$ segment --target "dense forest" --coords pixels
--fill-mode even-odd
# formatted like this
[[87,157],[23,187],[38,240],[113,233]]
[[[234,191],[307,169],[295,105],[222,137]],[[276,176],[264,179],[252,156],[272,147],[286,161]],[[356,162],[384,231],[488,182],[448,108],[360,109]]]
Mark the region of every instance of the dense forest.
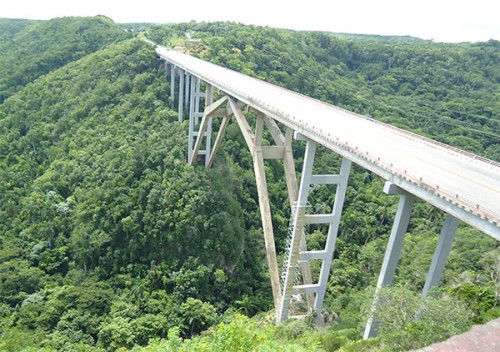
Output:
[[[186,165],[187,123],[179,123],[168,97],[169,84],[152,46],[135,36],[144,36],[162,45],[182,47],[188,53],[500,162],[500,42],[440,44],[408,37],[385,37],[290,31],[228,23],[119,26],[104,16],[89,18],[61,18],[48,21],[0,20],[0,281],[0,350],[32,352],[67,351],[246,351],[250,350],[287,351],[386,351],[414,349],[438,341],[500,316],[500,248],[497,241],[461,223],[443,276],[442,285],[422,306],[418,294],[424,283],[444,215],[426,203],[417,202],[407,234],[394,288],[382,292],[385,304],[379,318],[382,323],[379,338],[362,341],[361,336],[398,200],[383,193],[383,180],[356,166],[351,174],[325,305],[333,320],[324,327],[315,327],[310,319],[274,326],[271,289],[267,274],[262,231],[251,157],[236,124],[230,125],[213,169]],[[278,253],[281,262],[290,215],[282,166],[276,160],[266,164]],[[320,150],[316,161],[319,169],[332,170],[340,160],[328,150]],[[318,228],[307,235],[312,250],[325,242],[324,229]],[[327,189],[314,190],[315,204],[331,204],[332,193]],[[294,151],[299,171],[304,146],[294,141]],[[415,313],[421,308],[419,321],[414,321]]]

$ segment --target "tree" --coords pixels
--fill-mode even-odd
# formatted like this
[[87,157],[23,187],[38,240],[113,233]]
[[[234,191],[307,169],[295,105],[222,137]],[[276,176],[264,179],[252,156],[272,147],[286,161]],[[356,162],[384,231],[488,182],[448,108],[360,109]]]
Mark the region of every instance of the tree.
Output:
[[[379,292],[374,317],[379,323],[379,337],[392,350],[403,351],[423,347],[461,333],[469,329],[471,325],[472,310],[464,304],[453,297],[445,293],[422,300],[418,294],[402,286],[384,287]],[[371,314],[371,306],[366,305],[364,314]]]
[[185,331],[185,335],[189,337],[200,332],[204,330],[215,323],[217,319],[216,309],[210,304],[202,301],[198,299],[188,298],[181,306],[181,315],[183,319],[183,323]]

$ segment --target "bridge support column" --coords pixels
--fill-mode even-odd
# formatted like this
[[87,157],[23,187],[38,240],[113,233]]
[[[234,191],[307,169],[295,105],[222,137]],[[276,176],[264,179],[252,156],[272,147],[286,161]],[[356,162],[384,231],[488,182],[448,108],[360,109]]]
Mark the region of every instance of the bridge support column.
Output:
[[444,268],[459,224],[459,220],[449,214],[447,214],[438,242],[430,268],[422,293],[422,298],[427,297],[429,292],[432,287],[439,285]]
[[168,80],[168,76],[169,74],[168,75],[169,70],[168,65],[169,67],[169,62],[165,60],[163,60],[163,66],[165,78]]
[[[295,168],[295,164],[293,156],[292,143],[294,132],[292,129],[287,127],[284,138],[282,138],[284,147],[284,156],[283,161],[290,204],[290,208],[293,213],[298,196],[298,188]],[[305,285],[312,285],[312,275],[309,261],[304,260],[299,262],[302,279]],[[315,299],[314,294],[309,293],[305,295],[308,307],[308,311],[312,311],[314,308],[314,301]],[[305,235],[305,231],[302,231],[301,236],[300,248],[307,252],[307,247]],[[271,123],[275,124],[274,120],[268,119],[270,124]],[[275,142],[279,145],[278,141]]]
[[[313,175],[313,166],[317,143],[297,133],[298,138],[307,141],[301,180],[296,206],[293,212],[293,220],[290,230],[290,241],[288,253],[282,278],[282,288],[280,305],[276,318],[279,323],[289,318],[292,296],[297,295],[315,295],[313,307],[317,315],[317,323],[322,323],[321,314],[337,236],[351,165],[351,161],[347,159],[342,160],[340,172],[338,175]],[[307,214],[309,189],[312,184],[333,184],[337,185],[335,200],[331,214]],[[329,224],[327,239],[324,250],[314,251],[308,251],[305,245],[305,228],[306,224]],[[309,264],[310,260],[322,260],[321,270],[318,283],[306,283],[306,278],[302,276],[302,284],[296,283],[297,269],[305,263]]]
[[[191,96],[192,101],[195,101],[191,105],[189,136],[189,148],[188,161],[192,166],[196,161],[198,155],[205,155],[205,167],[209,163],[211,151],[212,116],[216,109],[225,102],[224,98],[213,104],[213,86],[205,83],[206,91],[201,93],[201,83],[199,80],[191,87],[194,87],[194,92]],[[201,101],[199,100],[204,97],[205,107],[203,112],[200,111]],[[203,140],[206,141],[204,145],[205,149],[201,150]],[[195,126],[199,125],[199,129],[195,130]]]
[[176,70],[176,66],[173,64],[171,64],[171,72],[170,76],[171,80],[170,87],[170,97],[172,100],[173,101],[175,97],[175,82]]
[[190,88],[191,76],[186,70],[185,84],[184,101],[185,106],[186,110],[189,106],[190,98]]
[[257,116],[253,153],[253,159],[256,182],[259,198],[259,207],[262,221],[265,240],[266,251],[266,255],[268,263],[272,289],[275,307],[278,307],[280,299],[280,290],[279,271],[277,261],[274,236],[268,192],[262,145],[262,140],[264,120],[262,114]]
[[206,159],[206,168],[210,168],[221,145],[222,140],[223,138],[230,119],[228,115],[226,114],[223,118],[218,132],[209,158]]
[[[206,153],[205,154],[205,166],[207,166],[210,159],[211,154],[212,134],[212,125],[213,119],[211,115],[208,116],[208,121],[206,129],[205,146]],[[206,84],[205,108],[206,109],[213,104],[214,94],[214,88],[212,85]]]
[[[264,117],[262,113],[257,113],[256,130],[255,135],[236,101],[232,98],[228,97],[229,108],[234,115],[236,121],[239,126],[248,147],[252,155],[259,201],[259,205],[264,235],[266,251],[266,256],[271,283],[274,303],[276,310],[280,300],[280,287],[279,274],[277,262],[274,236],[272,222],[264,163],[265,153],[262,144],[262,140],[264,121]],[[221,133],[222,129],[217,136],[217,140],[220,140]]]
[[184,121],[183,120],[184,95],[183,93],[184,85],[185,71],[181,70],[179,72],[179,91],[178,96],[179,94],[178,105],[178,121],[180,122]]
[[[203,138],[205,138],[205,150],[203,151],[205,155],[205,166],[208,168],[211,162],[211,140],[212,120],[213,116],[219,112],[219,108],[224,104],[227,103],[227,97],[223,97],[214,103],[210,103],[213,99],[213,88],[211,85],[207,85],[206,98],[206,103],[211,105],[206,105],[204,112],[203,117],[201,121],[195,144],[193,148],[192,156],[189,162],[192,166],[195,163],[200,151],[202,144]],[[227,115],[227,112],[224,114]]]
[[386,250],[380,274],[378,280],[375,295],[372,306],[372,316],[368,319],[363,338],[366,339],[377,335],[379,323],[374,315],[376,315],[375,309],[378,302],[378,293],[382,287],[388,286],[392,284],[397,265],[399,260],[404,237],[406,233],[412,209],[415,201],[415,197],[391,183],[387,182],[384,187],[384,192],[388,194],[400,194],[400,199],[398,208]]
[[[291,292],[305,295],[308,306],[307,314],[314,310],[321,311],[333,254],[351,163],[347,158],[342,161],[341,171],[339,175],[312,175],[312,166],[316,144],[312,141],[308,141],[307,165],[306,170],[303,174],[302,180],[301,191],[298,190],[292,150],[293,129],[287,128],[284,136],[275,121],[266,116],[262,112],[257,111],[255,135],[240,108],[240,104],[230,97],[225,97],[206,107],[190,163],[194,163],[201,144],[202,133],[212,116],[224,116],[216,138],[213,150],[206,162],[207,167],[211,166],[215,154],[219,147],[231,114],[234,115],[249,149],[252,154],[266,249],[266,255],[276,311],[286,312],[283,320],[288,317],[288,308],[282,309],[283,302],[284,286],[280,284],[271,214],[264,163],[264,159],[283,159],[286,180],[292,212],[296,219],[300,219],[295,226],[293,243],[298,243],[294,257],[294,263],[284,267],[294,279],[289,279]],[[310,184],[337,184],[336,200],[331,214],[305,215],[306,205],[302,206],[304,217],[295,216],[295,205],[297,199],[303,199],[306,204]],[[304,227],[306,223],[322,224],[330,224],[325,251],[307,251]],[[313,285],[309,261],[314,259],[323,260],[319,283]],[[276,144],[275,146],[262,146],[264,125],[267,127]],[[299,267],[303,285],[294,285],[296,271]],[[228,107],[225,111],[222,106],[227,101]],[[209,87],[207,87],[207,98],[209,95]],[[289,300],[285,305],[289,307]]]

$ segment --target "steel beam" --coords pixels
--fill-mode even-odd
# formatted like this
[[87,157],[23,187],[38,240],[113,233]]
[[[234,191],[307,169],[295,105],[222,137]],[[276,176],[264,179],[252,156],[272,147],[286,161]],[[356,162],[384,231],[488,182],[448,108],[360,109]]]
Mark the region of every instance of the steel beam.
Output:
[[262,147],[263,151],[263,155],[264,159],[283,159],[284,157],[285,150],[284,146],[264,146]]
[[280,287],[279,274],[276,253],[274,236],[266,177],[262,147],[262,139],[264,120],[261,114],[257,116],[256,130],[255,135],[253,132],[238,104],[232,97],[228,97],[229,105],[232,113],[235,117],[249,149],[252,155],[259,201],[259,206],[263,227],[266,251],[266,256],[271,283],[274,303],[277,309],[280,299]]
[[[298,189],[292,145],[294,131],[290,128],[285,126],[285,136],[281,131],[281,130],[275,121],[269,117],[264,115],[260,112],[257,112],[264,117],[264,121],[277,147],[278,148],[283,147],[283,153],[281,156],[281,149],[279,156],[283,159],[283,163],[290,205],[290,209],[293,211],[298,194]],[[299,266],[304,284],[312,284],[312,276],[309,261],[299,261]],[[312,310],[314,305],[314,294],[306,293],[306,301],[310,310]],[[300,248],[305,251],[307,250],[307,246],[305,238],[305,232],[300,233]],[[291,215],[294,216],[293,212]]]
[[297,200],[298,194],[298,188],[294,157],[293,156],[292,143],[294,131],[290,128],[286,127],[285,135],[283,139],[284,142],[285,152],[283,161],[286,181],[290,204],[291,210],[294,204]]
[[190,95],[189,112],[189,118],[188,141],[188,161],[189,163],[192,159],[193,143],[194,136],[195,114],[195,105],[196,107],[195,100],[195,90],[197,86],[193,81],[196,78],[192,77],[190,85],[190,92],[189,97]]
[[[307,141],[301,180],[293,222],[288,255],[285,271],[283,275],[282,296],[279,310],[277,314],[277,322],[288,319],[292,293],[301,292],[311,295],[315,294],[312,306],[317,315],[317,324],[323,324],[321,314],[337,236],[351,165],[351,161],[343,158],[339,176],[323,178],[312,173],[316,148],[316,142],[296,133],[296,139]],[[331,214],[306,214],[307,200],[313,179],[325,181],[329,180],[334,181],[337,187],[333,209]],[[328,233],[324,251],[306,251],[304,224],[321,224],[319,223],[329,224]],[[295,269],[300,262],[309,264],[309,260],[322,260],[319,278],[316,284],[310,282],[299,285],[294,285]]]
[[200,120],[200,114],[201,108],[200,103],[200,99],[203,95],[201,91],[201,79],[197,77],[196,77],[194,81],[195,88],[194,93],[194,104],[195,104],[194,109],[195,113],[194,116],[194,120],[196,125],[199,124]]

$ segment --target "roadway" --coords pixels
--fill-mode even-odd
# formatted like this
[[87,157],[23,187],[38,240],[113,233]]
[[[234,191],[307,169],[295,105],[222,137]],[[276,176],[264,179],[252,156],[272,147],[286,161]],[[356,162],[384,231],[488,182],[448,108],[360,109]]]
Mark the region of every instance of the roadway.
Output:
[[336,107],[277,86],[181,53],[157,47],[156,51],[161,57],[218,88],[225,93],[236,98],[325,146],[397,185],[403,189],[425,200],[465,222],[500,240],[500,164],[473,155],[376,121],[359,114]]

